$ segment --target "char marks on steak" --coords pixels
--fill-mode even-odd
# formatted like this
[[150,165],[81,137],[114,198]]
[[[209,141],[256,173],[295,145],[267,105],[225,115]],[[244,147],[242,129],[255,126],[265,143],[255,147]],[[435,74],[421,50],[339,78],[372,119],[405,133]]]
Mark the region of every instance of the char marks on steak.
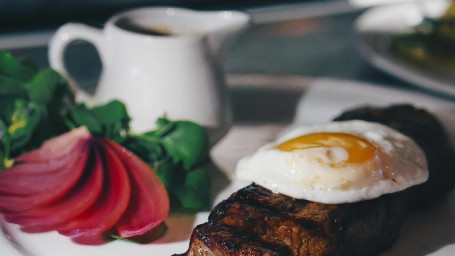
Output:
[[310,255],[375,255],[390,247],[398,235],[406,211],[404,201],[404,193],[397,193],[358,203],[331,205],[296,199],[280,194],[273,193],[265,188],[253,184],[238,191],[215,207],[209,217],[209,221],[196,227],[192,235],[189,249],[183,256],[198,256],[227,255],[231,256],[262,255],[287,255],[291,256]]

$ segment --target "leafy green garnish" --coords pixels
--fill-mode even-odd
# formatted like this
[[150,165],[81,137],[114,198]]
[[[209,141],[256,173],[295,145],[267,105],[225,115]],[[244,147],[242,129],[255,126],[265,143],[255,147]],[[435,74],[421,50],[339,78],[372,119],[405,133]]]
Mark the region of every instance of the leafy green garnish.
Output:
[[71,117],[71,121],[78,126],[86,126],[93,135],[110,139],[120,144],[125,141],[129,127],[129,123],[130,119],[128,115],[124,104],[119,101],[114,100],[104,105],[96,106],[92,108],[89,108],[85,105],[80,103],[75,105],[71,111],[70,115]]
[[166,119],[162,118],[157,121],[158,128],[166,131],[164,134],[160,135],[161,141],[166,151],[173,159],[174,163],[182,162],[185,169],[189,169],[207,160],[206,158],[208,154],[209,147],[209,143],[206,131],[204,128],[190,121],[182,121],[172,122]]
[[0,74],[13,78],[20,82],[26,82],[30,80],[34,75],[35,77],[36,70],[23,62],[20,61],[7,52],[0,52]]
[[1,132],[0,155],[2,159],[0,163],[0,171],[7,167],[5,163],[10,163],[9,159],[19,155],[24,152],[37,147],[46,140],[62,133],[68,130],[67,126],[63,123],[68,110],[71,106],[73,101],[73,96],[70,91],[66,80],[57,73],[51,69],[38,70],[27,62],[22,62],[16,59],[10,54],[6,52],[0,52],[0,119],[1,123],[0,128]]
[[210,189],[209,178],[207,173],[204,168],[199,168],[187,173],[184,177],[183,182],[180,186],[175,186],[174,193],[177,198],[183,209],[207,209],[210,203],[210,195],[209,193]]
[[14,105],[10,118],[6,120],[9,121],[8,131],[12,151],[18,150],[22,147],[26,145],[32,135],[30,132],[35,130],[39,124],[39,122],[46,116],[42,116],[47,112],[41,105],[31,102],[27,102],[23,99],[19,99],[14,102]]

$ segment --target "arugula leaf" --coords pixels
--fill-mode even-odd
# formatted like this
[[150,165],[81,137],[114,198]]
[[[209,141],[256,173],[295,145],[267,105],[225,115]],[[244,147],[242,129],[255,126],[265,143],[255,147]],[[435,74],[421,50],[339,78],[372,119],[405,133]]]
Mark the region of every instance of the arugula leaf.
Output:
[[2,170],[6,169],[6,164],[9,159],[10,152],[10,148],[9,135],[7,131],[7,128],[3,121],[0,118],[0,141],[2,141],[2,144],[0,144],[0,170]]
[[18,150],[26,144],[29,140],[33,132],[36,128],[41,120],[45,110],[43,107],[33,103],[28,103],[24,100],[16,100],[14,103],[14,109],[11,113],[11,116],[9,121],[8,132],[10,140],[11,146],[12,151]]
[[189,210],[204,210],[209,209],[210,205],[210,184],[208,174],[204,168],[198,168],[187,173],[181,186],[176,186],[173,190],[174,194],[178,199],[183,208]]
[[[0,120],[5,128],[3,138],[0,142],[0,146],[3,150],[1,162],[3,163],[8,162],[8,158],[17,156],[22,153],[40,146],[47,139],[68,131],[65,121],[66,116],[73,103],[73,96],[65,79],[56,72],[50,69],[37,70],[29,61],[21,61],[15,58],[9,53],[0,51]],[[5,169],[5,164],[1,164],[0,170]],[[6,153],[6,148],[8,148],[9,153]]]
[[[94,115],[97,116],[101,123],[102,123],[107,126],[110,126],[115,125],[119,123],[126,122],[128,123],[130,119],[127,113],[127,112],[126,108],[124,104],[117,100],[113,100],[104,105],[94,107],[93,110]],[[125,124],[122,126],[126,126]]]
[[163,183],[166,188],[168,191],[172,189],[173,181],[175,179],[175,175],[176,171],[175,172],[175,167],[169,157],[168,157],[155,164],[154,169],[157,175]]
[[28,144],[24,149],[24,152],[38,147],[46,140],[66,132],[70,129],[66,124],[69,113],[69,110],[74,106],[74,97],[69,88],[67,81],[58,73],[50,69],[44,69],[36,72],[34,77],[24,85],[28,93],[28,100],[43,109],[42,117],[38,125],[32,135]]
[[24,65],[24,63],[13,57],[9,52],[1,51],[0,52],[0,74],[13,78],[13,79],[21,82],[25,82],[31,79],[34,75],[36,71],[29,66],[31,65]]
[[70,115],[76,126],[86,126],[89,131],[94,135],[98,135],[102,134],[103,128],[101,123],[93,113],[85,104],[76,104],[71,110]]
[[163,120],[159,120],[157,124],[161,126],[158,128],[166,131],[161,137],[161,142],[169,155],[170,155],[175,163],[182,161],[185,169],[189,169],[207,160],[209,149],[209,143],[208,136],[205,129],[201,126],[195,123],[189,121],[163,122]]
[[167,157],[164,149],[157,139],[156,137],[144,134],[140,135],[129,134],[126,139],[122,144],[123,146],[127,148],[138,156],[144,161],[148,163],[153,169],[156,169],[158,163]]
[[25,84],[29,99],[33,102],[39,104],[46,105],[50,103],[54,98],[54,100],[58,99],[54,97],[57,88],[62,86],[66,87],[65,81],[63,77],[55,71],[49,68],[37,72],[35,76],[31,77],[33,78]]
[[123,143],[127,138],[130,118],[127,113],[126,108],[122,102],[114,100],[104,105],[97,106],[90,108],[83,104],[76,104],[71,110],[70,115],[75,126],[86,126],[93,135],[110,139],[118,143]]
[[130,118],[127,112],[125,105],[119,101],[114,100],[104,105],[95,107],[92,109],[93,113],[103,125],[104,130],[103,130],[105,137],[120,143],[125,140],[126,135],[129,128],[129,124]]
[[23,85],[22,87],[22,83],[10,77],[3,75],[0,74],[0,96],[22,95],[24,95],[25,96],[27,92]]

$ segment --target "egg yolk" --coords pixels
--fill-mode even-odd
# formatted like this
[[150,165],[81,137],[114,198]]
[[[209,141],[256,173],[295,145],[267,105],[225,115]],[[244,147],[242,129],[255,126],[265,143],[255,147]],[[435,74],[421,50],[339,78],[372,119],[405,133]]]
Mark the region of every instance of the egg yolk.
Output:
[[366,162],[374,157],[376,152],[376,147],[367,140],[363,138],[351,134],[339,133],[315,133],[293,138],[277,146],[278,149],[284,151],[291,151],[300,149],[304,149],[322,147],[342,147],[348,152],[349,158],[343,163],[348,164],[361,164]]

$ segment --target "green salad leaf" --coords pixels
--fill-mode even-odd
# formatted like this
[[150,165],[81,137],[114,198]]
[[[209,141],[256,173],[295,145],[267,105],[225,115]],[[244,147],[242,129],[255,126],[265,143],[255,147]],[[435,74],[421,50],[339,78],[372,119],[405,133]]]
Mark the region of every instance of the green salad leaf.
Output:
[[179,170],[175,168],[174,164],[172,163],[172,159],[169,157],[167,157],[154,164],[154,168],[156,173],[166,188],[167,188],[169,192],[174,185],[174,181],[178,175],[181,175]]
[[189,210],[193,209],[197,210],[202,209],[207,209],[210,204],[210,184],[208,174],[204,168],[200,167],[187,173],[184,177],[183,182],[181,186],[176,186],[174,193],[178,199],[183,209],[187,209]]
[[85,126],[87,127],[90,132],[94,135],[101,134],[103,129],[101,122],[100,122],[88,107],[84,104],[76,104],[72,110],[71,111],[70,116],[72,119],[74,127]]
[[13,78],[15,80],[22,82],[26,82],[30,80],[36,74],[36,69],[32,67],[24,62],[17,59],[13,57],[10,53],[2,51],[0,54],[0,74],[9,77]]
[[83,104],[79,103],[74,106],[70,113],[71,121],[75,126],[86,126],[93,135],[95,136],[107,138],[121,144],[125,141],[129,128],[129,124],[130,118],[127,113],[126,107],[119,101],[115,100],[102,105],[89,108]]
[[39,70],[35,68],[28,62],[15,59],[9,52],[0,52],[0,118],[2,129],[2,133],[0,147],[0,155],[2,158],[0,165],[0,170],[5,169],[10,159],[23,153],[39,146],[46,140],[69,130],[64,121],[66,115],[68,110],[73,104],[73,96],[65,79],[56,72],[51,69],[47,69]]
[[27,102],[23,99],[19,99],[14,102],[14,106],[12,111],[10,112],[11,116],[7,121],[9,121],[8,132],[11,145],[11,150],[15,151],[25,146],[27,142],[29,142],[32,135],[33,134],[29,132],[36,130],[37,127],[45,114],[45,109],[41,106],[35,103],[31,102]]
[[159,129],[165,130],[166,132],[160,136],[163,145],[169,155],[172,156],[174,163],[182,162],[185,169],[189,169],[205,161],[209,150],[209,142],[208,137],[204,128],[197,124],[189,121],[180,121],[172,122],[162,117],[157,123]]

